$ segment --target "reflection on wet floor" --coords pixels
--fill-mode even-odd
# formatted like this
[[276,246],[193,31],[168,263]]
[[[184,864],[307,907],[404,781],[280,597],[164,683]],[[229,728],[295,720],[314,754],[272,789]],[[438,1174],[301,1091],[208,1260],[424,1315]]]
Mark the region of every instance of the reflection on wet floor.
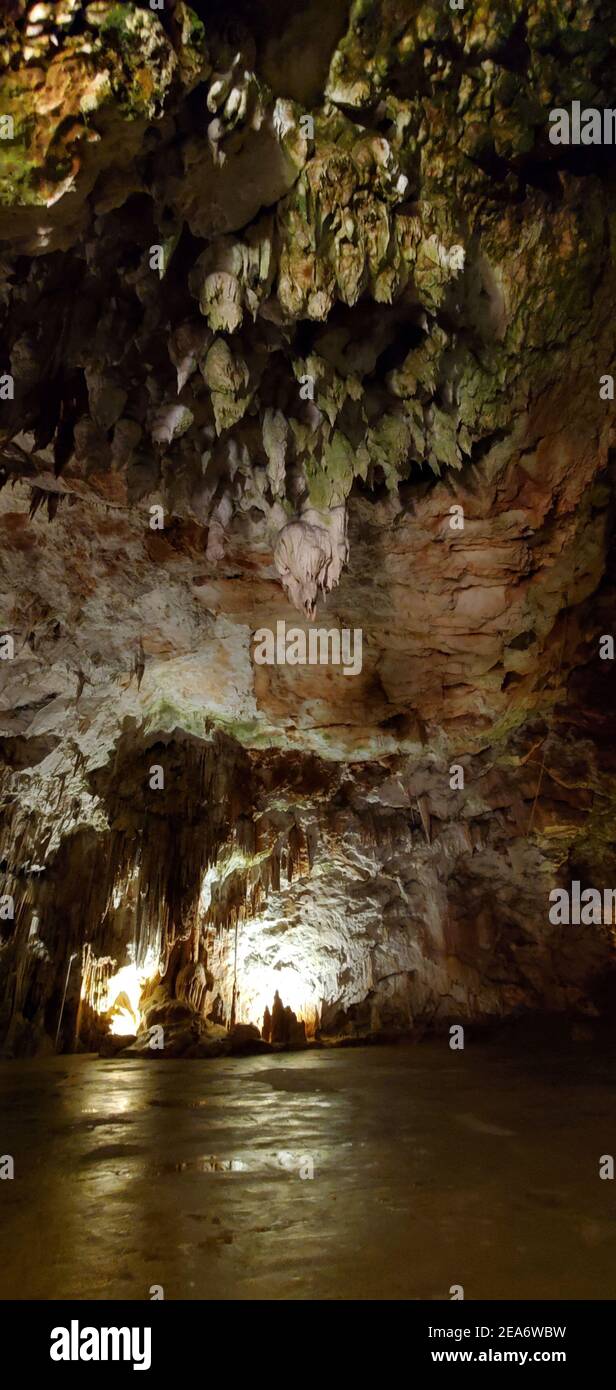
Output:
[[616,1298],[616,1184],[599,1179],[600,1156],[616,1152],[616,1093],[611,1062],[582,1046],[547,1055],[482,1045],[454,1053],[443,1043],[199,1061],[110,1061],[78,1057],[0,1064],[0,1152],[15,1157],[15,1180],[0,1182],[0,1298],[149,1298],[152,1285],[163,1285],[166,1298],[219,1299],[403,1298],[448,1299],[451,1284],[463,1284],[466,1298]]

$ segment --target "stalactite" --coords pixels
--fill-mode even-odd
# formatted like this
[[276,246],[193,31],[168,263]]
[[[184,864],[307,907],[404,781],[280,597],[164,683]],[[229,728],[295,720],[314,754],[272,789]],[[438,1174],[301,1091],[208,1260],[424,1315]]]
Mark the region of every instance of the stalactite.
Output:
[[91,946],[88,942],[83,951],[81,996],[97,1012],[101,1012],[108,992],[109,982],[116,965],[115,959],[111,957],[97,957],[93,954]]

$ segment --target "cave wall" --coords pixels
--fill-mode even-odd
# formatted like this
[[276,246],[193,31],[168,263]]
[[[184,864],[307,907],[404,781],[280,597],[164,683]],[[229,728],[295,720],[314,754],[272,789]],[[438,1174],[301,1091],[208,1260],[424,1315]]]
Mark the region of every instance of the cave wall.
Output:
[[[616,27],[604,0],[508,0],[451,7],[408,0],[195,3],[30,5],[13,0],[1,18],[0,137],[0,864],[0,1034],[10,1054],[53,1047],[72,954],[59,1046],[72,1047],[84,1019],[78,1001],[85,956],[159,960],[164,997],[218,1027],[260,1022],[276,991],[312,1034],[420,1032],[454,1018],[484,1020],[534,1009],[595,1014],[612,1006],[614,924],[611,919],[551,922],[549,892],[577,881],[601,892],[615,884],[613,663],[601,646],[614,627],[614,403],[614,168],[613,145],[557,145],[550,140],[550,111],[573,102],[609,108]],[[361,669],[257,661],[256,634],[282,621],[306,634],[316,625],[362,633]]]

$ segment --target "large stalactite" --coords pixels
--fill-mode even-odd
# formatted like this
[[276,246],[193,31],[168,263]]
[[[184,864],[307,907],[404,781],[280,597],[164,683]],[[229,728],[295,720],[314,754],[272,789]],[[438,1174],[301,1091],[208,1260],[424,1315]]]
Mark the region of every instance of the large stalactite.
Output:
[[[613,1001],[613,921],[551,922],[548,896],[557,885],[616,886],[614,669],[601,644],[614,630],[614,405],[614,290],[614,148],[552,144],[548,113],[569,100],[609,108],[616,32],[607,0],[492,0],[458,10],[414,0],[272,0],[122,5],[62,0],[55,6],[11,0],[1,21],[0,123],[0,1045],[11,1055],[79,1046],[111,1048],[108,979],[130,964],[145,976],[137,1051],[162,1023],[169,1052],[203,1055],[252,1044],[264,1019],[269,1040],[421,1033],[454,1018],[484,1022],[532,1010],[598,1017]],[[254,635],[283,622],[305,634],[316,625],[362,633],[362,667],[258,662]]]

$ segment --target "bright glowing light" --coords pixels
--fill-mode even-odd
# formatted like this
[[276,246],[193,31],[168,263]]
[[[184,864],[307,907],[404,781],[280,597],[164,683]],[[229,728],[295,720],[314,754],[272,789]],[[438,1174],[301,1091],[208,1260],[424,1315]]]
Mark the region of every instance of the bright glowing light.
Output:
[[266,1006],[271,1011],[276,990],[285,1006],[290,1006],[297,1018],[308,1024],[313,1023],[317,1009],[313,986],[292,966],[279,967],[250,965],[240,976],[241,987],[239,1015],[240,1021],[253,1022],[261,1029]]
[[105,995],[99,1007],[100,1012],[104,1013],[114,1010],[109,1032],[119,1037],[137,1033],[141,1021],[140,1000],[146,982],[152,977],[154,961],[149,954],[143,966],[139,967],[132,962],[123,967],[109,978]]

